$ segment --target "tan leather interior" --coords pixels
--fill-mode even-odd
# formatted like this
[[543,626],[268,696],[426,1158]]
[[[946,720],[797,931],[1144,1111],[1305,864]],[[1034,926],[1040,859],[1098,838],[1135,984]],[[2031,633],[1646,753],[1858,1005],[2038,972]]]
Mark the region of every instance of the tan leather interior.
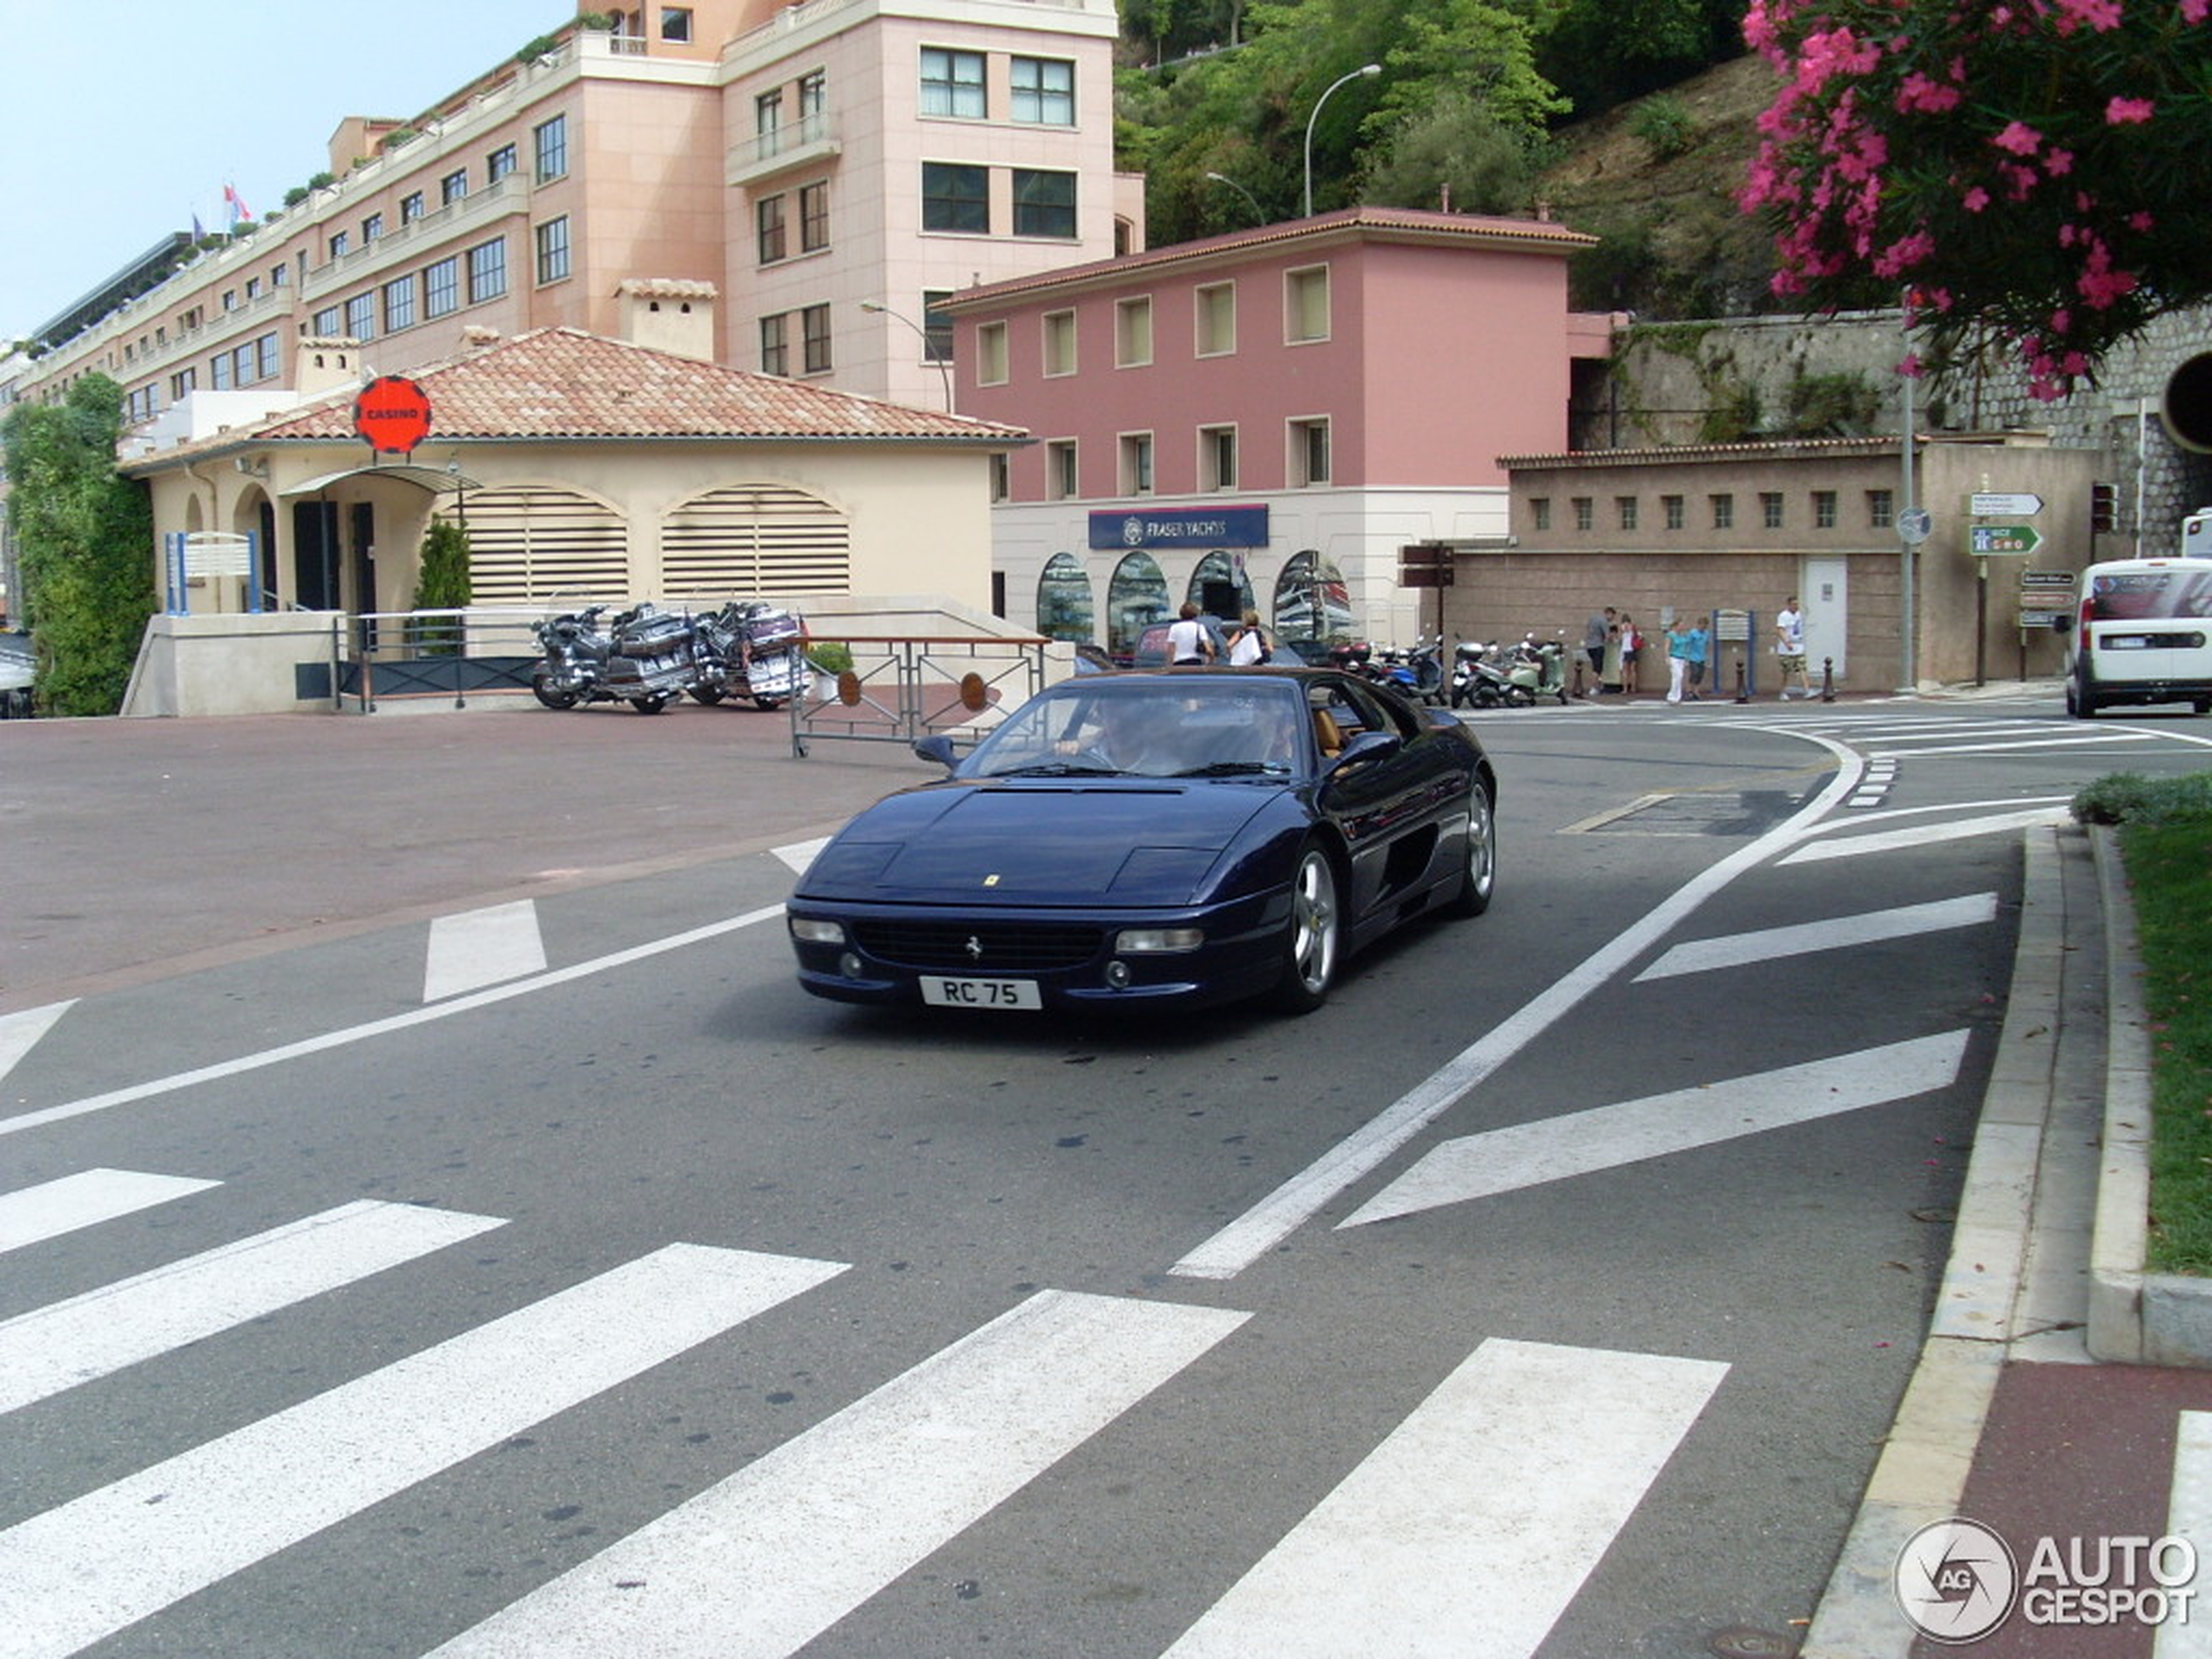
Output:
[[1340,729],[1328,709],[1314,708],[1312,715],[1317,740],[1322,756],[1325,759],[1335,758],[1344,748],[1344,738]]

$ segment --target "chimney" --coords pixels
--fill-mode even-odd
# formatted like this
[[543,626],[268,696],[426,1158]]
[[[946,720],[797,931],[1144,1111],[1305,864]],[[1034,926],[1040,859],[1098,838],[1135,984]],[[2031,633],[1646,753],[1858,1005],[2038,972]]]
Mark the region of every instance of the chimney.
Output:
[[714,314],[717,290],[712,282],[675,279],[627,279],[617,286],[620,338],[628,342],[705,361],[715,361]]
[[351,337],[305,338],[299,343],[295,362],[294,388],[303,401],[343,387],[356,385],[361,379],[360,341]]

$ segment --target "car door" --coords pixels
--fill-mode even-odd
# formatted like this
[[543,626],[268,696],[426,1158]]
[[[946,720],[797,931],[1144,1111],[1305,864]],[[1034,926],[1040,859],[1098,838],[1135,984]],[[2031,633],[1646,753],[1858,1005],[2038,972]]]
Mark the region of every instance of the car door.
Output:
[[1317,809],[1337,826],[1351,852],[1352,873],[1345,906],[1356,932],[1384,916],[1400,894],[1420,885],[1433,866],[1443,815],[1460,791],[1440,745],[1425,739],[1420,723],[1395,704],[1349,677],[1329,676],[1317,681],[1310,696],[1349,746],[1362,733],[1379,731],[1397,737],[1399,745],[1389,752],[1352,759],[1328,774],[1317,793]]

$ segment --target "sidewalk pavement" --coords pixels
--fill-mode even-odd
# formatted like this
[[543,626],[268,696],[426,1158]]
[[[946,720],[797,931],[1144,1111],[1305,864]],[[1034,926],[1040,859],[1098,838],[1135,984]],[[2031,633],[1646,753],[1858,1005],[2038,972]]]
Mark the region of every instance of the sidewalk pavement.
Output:
[[[1930,1659],[1963,1648],[1916,1636],[1897,1599],[1899,1554],[1919,1527],[1965,1516],[1993,1531],[2013,1550],[2018,1588],[2031,1588],[2045,1538],[2064,1551],[2083,1540],[2089,1569],[2107,1564],[2102,1542],[2185,1535],[2207,1556],[2198,1583],[2212,1591],[2212,1417],[2197,1425],[2186,1413],[2212,1412],[2212,1370],[2097,1362],[2089,1348],[2138,1353],[2144,1337],[2139,1243],[2131,1286],[2114,1267],[2114,1233],[2140,1232],[2147,1201],[2145,1029],[2131,908],[2109,833],[2068,827],[2031,832],[2012,991],[1954,1226],[1952,1251],[1921,1356],[1841,1557],[1800,1651],[1804,1659]],[[2190,1626],[2159,1634],[2131,1612],[2102,1625],[2053,1617],[2100,1610],[2061,1594],[2076,1575],[2048,1577],[2002,1622],[1965,1649],[1982,1659],[2141,1659],[2212,1652],[2212,1594]],[[2101,1588],[2159,1588],[2141,1566],[2107,1572]],[[2208,1445],[2201,1465],[2186,1450],[2195,1434]]]

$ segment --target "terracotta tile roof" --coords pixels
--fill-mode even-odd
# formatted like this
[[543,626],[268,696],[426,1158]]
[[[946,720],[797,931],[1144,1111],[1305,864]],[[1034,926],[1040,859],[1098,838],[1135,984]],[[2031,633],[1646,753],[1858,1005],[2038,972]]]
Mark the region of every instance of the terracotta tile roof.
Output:
[[[1021,428],[905,406],[798,381],[729,368],[563,327],[543,328],[472,349],[409,373],[429,397],[434,439],[963,439],[1001,443],[1028,436]],[[224,444],[353,439],[354,387],[224,436]]]

